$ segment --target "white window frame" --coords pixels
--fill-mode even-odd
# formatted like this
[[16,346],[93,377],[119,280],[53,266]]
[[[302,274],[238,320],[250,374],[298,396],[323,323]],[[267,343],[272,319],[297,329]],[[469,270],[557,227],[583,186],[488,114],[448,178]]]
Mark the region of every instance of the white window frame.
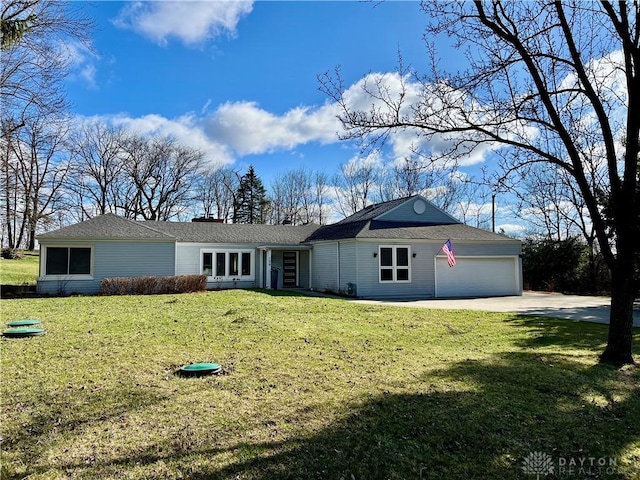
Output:
[[[200,274],[203,274],[204,264],[204,254],[209,252],[212,256],[212,275],[207,276],[208,281],[220,280],[221,281],[232,281],[236,280],[247,281],[253,281],[255,278],[255,250],[251,249],[239,249],[230,248],[226,249],[200,249],[199,261],[200,265],[199,270]],[[216,258],[219,253],[225,254],[225,274],[222,276],[216,275]],[[238,254],[238,275],[230,275],[230,258],[233,253]],[[250,254],[250,275],[242,275],[242,261],[243,254]]]
[[[398,283],[411,283],[412,275],[411,260],[412,258],[411,245],[378,245],[378,263],[379,283],[383,284]],[[397,249],[407,249],[408,266],[398,266],[397,261]],[[381,266],[382,258],[382,249],[392,249],[392,265],[388,266]],[[398,280],[397,275],[397,269],[408,270],[408,280]],[[392,270],[392,280],[382,280],[382,269],[387,270]]]
[[[56,244],[49,245],[41,245],[40,277],[41,279],[52,280],[93,280],[94,266],[94,247],[91,245],[78,244],[80,245]],[[47,274],[47,257],[49,248],[61,248],[72,249],[77,248],[90,249],[90,270],[88,274]],[[70,259],[70,254],[68,258]]]

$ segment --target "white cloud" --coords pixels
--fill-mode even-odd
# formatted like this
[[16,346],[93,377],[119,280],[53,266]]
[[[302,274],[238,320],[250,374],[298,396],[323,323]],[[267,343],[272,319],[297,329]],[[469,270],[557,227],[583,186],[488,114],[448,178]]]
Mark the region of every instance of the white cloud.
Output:
[[378,152],[373,152],[363,157],[359,155],[354,156],[347,161],[344,168],[346,172],[350,172],[352,173],[362,169],[371,169],[369,170],[381,169],[384,165],[384,163],[381,154]]
[[251,12],[253,7],[253,1],[243,1],[227,0],[225,1],[160,1],[134,2],[126,6],[115,20],[114,24],[119,27],[133,30],[161,45],[166,44],[171,37],[176,38],[187,45],[195,45],[225,34],[233,36],[240,20]]
[[261,109],[254,102],[224,103],[208,116],[188,114],[172,119],[156,114],[150,114],[139,117],[133,117],[123,114],[100,118],[105,122],[122,126],[127,130],[138,134],[171,136],[183,144],[202,150],[211,164],[231,164],[239,157],[252,154],[262,154],[282,150],[291,150],[300,145],[311,142],[330,143],[339,141],[335,132],[340,128],[333,108],[330,104],[318,108],[302,107],[294,108],[279,116]]
[[[414,81],[409,75],[402,76],[396,72],[393,73],[370,73],[352,85],[344,92],[343,99],[351,111],[375,112],[393,121],[397,113],[401,120],[411,121],[415,114],[414,108],[419,106],[421,116],[428,118],[431,112],[437,111],[443,107],[440,97],[445,96],[451,101],[467,110],[467,99],[465,95],[452,89],[447,84],[424,84]],[[464,138],[464,134],[434,134],[427,137],[423,129],[411,127],[391,130],[388,137],[390,152],[396,162],[401,161],[405,158],[414,156],[416,152],[438,159],[442,163],[446,159],[441,157],[457,144],[461,147],[459,151],[470,151],[457,159],[459,165],[466,166],[482,163],[492,152],[502,146],[497,144],[488,142],[471,149],[472,143],[460,143]],[[447,118],[451,126],[462,125],[464,120],[450,114]],[[475,105],[479,116],[488,114],[480,105]]]
[[206,135],[197,118],[190,115],[186,115],[173,119],[168,119],[162,116],[154,114],[151,114],[135,118],[124,115],[120,115],[104,118],[107,122],[124,127],[128,131],[143,135],[154,135],[171,136],[184,145],[201,150],[204,154],[207,162],[212,165],[221,165],[233,163],[234,158],[227,146]]
[[213,114],[203,120],[207,134],[228,146],[240,155],[267,153],[282,149],[293,149],[298,145],[316,141],[324,144],[338,141],[336,132],[340,128],[337,120],[335,106],[327,105],[314,109],[310,107],[296,107],[279,116],[262,109],[255,102],[230,102],[219,106]]
[[97,70],[95,65],[92,63],[86,65],[80,70],[79,75],[90,89],[98,89],[96,78],[96,74]]
[[101,58],[92,48],[77,41],[66,41],[61,44],[60,53],[65,56],[70,69],[68,79],[72,81],[80,81],[88,88],[92,90],[97,90],[98,86],[96,78],[97,72],[96,62],[100,62]]

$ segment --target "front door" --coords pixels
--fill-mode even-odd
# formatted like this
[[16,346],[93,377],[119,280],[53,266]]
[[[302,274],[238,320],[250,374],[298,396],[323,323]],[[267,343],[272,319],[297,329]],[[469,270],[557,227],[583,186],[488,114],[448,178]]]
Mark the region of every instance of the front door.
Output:
[[297,287],[297,252],[292,252],[284,251],[283,254],[283,287],[286,288]]

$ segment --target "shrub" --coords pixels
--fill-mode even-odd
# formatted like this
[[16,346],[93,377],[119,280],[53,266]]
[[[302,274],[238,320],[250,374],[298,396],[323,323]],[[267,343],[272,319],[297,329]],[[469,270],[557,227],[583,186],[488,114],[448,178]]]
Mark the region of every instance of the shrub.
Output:
[[541,290],[568,293],[603,293],[609,291],[610,282],[608,269],[602,258],[577,238],[569,238],[560,241],[554,240],[541,240],[529,239],[524,242],[522,255],[523,277],[525,289]]
[[202,275],[183,275],[179,276],[167,276],[157,277],[153,276],[131,277],[123,277],[103,278],[100,284],[100,293],[103,295],[141,295],[183,293],[202,291],[206,290],[206,276]]
[[18,259],[23,259],[24,255],[21,250],[13,248],[3,248],[1,251],[1,257],[5,259],[13,260]]

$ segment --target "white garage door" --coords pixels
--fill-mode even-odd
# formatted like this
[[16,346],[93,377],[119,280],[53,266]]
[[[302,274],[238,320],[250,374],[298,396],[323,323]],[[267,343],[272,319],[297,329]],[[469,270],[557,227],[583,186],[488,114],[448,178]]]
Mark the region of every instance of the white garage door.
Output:
[[462,297],[516,295],[520,293],[519,285],[518,262],[517,257],[485,257],[481,258],[465,257],[457,257],[455,267],[449,267],[446,257],[436,257],[436,297]]

